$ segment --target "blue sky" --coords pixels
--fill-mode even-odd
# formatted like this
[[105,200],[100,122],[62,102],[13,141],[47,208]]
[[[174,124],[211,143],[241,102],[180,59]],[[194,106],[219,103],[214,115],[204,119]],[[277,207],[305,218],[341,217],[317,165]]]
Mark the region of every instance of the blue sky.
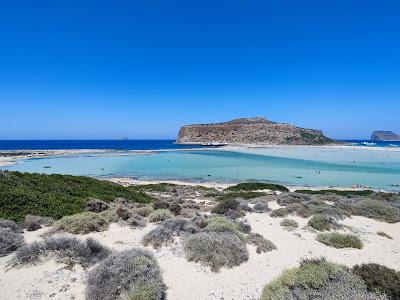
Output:
[[168,1],[52,1],[18,1],[2,1],[0,13],[0,139],[115,138],[174,138],[182,124],[223,121],[238,117],[264,116],[272,120],[292,123],[305,127],[321,129],[329,136],[335,138],[366,138],[375,129],[392,130],[400,133],[400,1],[341,0],[331,1],[234,1]]

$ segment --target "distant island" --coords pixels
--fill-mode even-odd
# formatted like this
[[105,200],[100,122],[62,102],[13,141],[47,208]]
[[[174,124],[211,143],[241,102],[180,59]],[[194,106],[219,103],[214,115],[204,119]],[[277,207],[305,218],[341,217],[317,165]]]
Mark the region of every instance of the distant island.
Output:
[[323,145],[336,143],[337,142],[325,136],[321,130],[309,129],[301,128],[290,124],[273,122],[261,117],[243,118],[221,123],[203,124],[190,125],[184,126],[180,129],[177,143],[184,144],[219,145],[236,144],[248,144],[271,145]]
[[371,140],[376,141],[400,141],[400,136],[391,131],[374,131],[371,136]]

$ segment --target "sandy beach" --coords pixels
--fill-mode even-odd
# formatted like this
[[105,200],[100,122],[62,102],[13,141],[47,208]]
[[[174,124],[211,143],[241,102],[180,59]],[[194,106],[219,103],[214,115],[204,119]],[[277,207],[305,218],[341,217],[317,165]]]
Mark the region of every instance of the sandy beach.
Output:
[[[167,294],[168,299],[176,300],[187,299],[199,300],[206,299],[259,299],[264,285],[276,277],[284,270],[290,267],[295,267],[302,258],[323,256],[331,261],[346,265],[350,267],[356,264],[375,262],[400,271],[400,224],[389,224],[361,217],[354,217],[346,219],[340,223],[346,226],[343,232],[350,232],[357,233],[365,244],[363,250],[349,249],[338,249],[327,247],[315,240],[315,233],[306,228],[308,218],[290,217],[300,223],[299,229],[292,231],[284,230],[279,224],[282,219],[272,218],[267,214],[248,213],[246,217],[255,232],[274,242],[278,249],[269,253],[257,254],[254,246],[249,246],[250,256],[248,262],[231,269],[221,269],[219,273],[214,273],[199,264],[187,262],[184,257],[179,239],[171,246],[155,250],[150,247],[146,248],[153,252],[159,263],[165,282],[168,287]],[[12,269],[7,269],[6,265],[11,257],[2,257],[0,261],[1,272],[0,277],[0,299],[84,299],[84,292],[86,281],[86,271],[78,265],[71,270],[64,265],[50,261],[35,266]],[[91,233],[80,238],[94,237],[105,245],[115,250],[120,250],[133,247],[142,248],[141,240],[144,235],[157,225],[151,224],[143,229],[132,229],[112,223],[108,231],[97,233]],[[40,235],[48,229],[42,229],[35,232],[25,232],[24,236],[27,242],[37,241],[41,239]],[[379,231],[384,231],[393,237],[391,241],[375,234]],[[277,202],[271,202],[271,208],[279,208]]]

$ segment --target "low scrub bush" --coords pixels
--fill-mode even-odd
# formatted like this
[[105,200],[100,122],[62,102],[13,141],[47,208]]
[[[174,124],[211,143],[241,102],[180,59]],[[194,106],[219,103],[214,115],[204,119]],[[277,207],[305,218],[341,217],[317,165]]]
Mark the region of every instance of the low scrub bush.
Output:
[[[23,245],[24,241],[23,235],[17,230],[13,230],[13,228],[7,227],[0,227],[0,257],[8,255],[8,254],[13,252],[19,248]],[[3,224],[4,226],[4,221]]]
[[239,205],[239,201],[235,199],[227,199],[229,200],[224,200],[219,202],[212,210],[212,213],[219,214],[225,214],[230,210],[234,210],[238,209]]
[[9,228],[11,231],[16,232],[20,232],[20,229],[18,225],[13,221],[4,219],[0,219],[0,228]]
[[273,210],[270,212],[270,216],[276,218],[282,218],[287,216],[288,214],[287,210],[284,208],[280,208]]
[[161,300],[165,299],[166,286],[163,281],[158,263],[150,252],[140,249],[131,249],[109,255],[97,266],[90,271],[88,275],[86,293],[86,299],[93,300],[135,299],[136,300]]
[[391,269],[381,265],[371,263],[371,264],[356,265],[352,268],[353,273],[361,277],[364,281],[369,291],[378,291],[385,294],[389,299],[394,300],[400,299],[400,272],[397,272],[393,269]]
[[251,199],[268,195],[268,194],[263,192],[245,191],[241,191],[239,192],[233,192],[223,193],[217,194],[216,199],[219,201],[229,200],[236,199]]
[[229,232],[233,233],[239,237],[242,238],[243,236],[241,232],[240,231],[241,227],[237,223],[233,223],[233,222],[223,217],[213,217],[205,220],[206,226],[205,225],[205,230],[209,231],[220,232]]
[[393,237],[386,233],[381,231],[377,232],[378,235],[389,239],[393,239]]
[[186,236],[183,242],[183,246],[186,257],[188,261],[199,262],[207,266],[210,266],[212,271],[217,272],[222,267],[226,267],[231,268],[240,264],[248,260],[249,255],[245,243],[236,235],[230,232],[200,232],[195,234]]
[[334,219],[328,216],[321,214],[315,214],[308,222],[308,226],[309,226],[319,231],[330,231],[334,226],[336,227],[338,226]]
[[198,232],[200,228],[193,223],[187,220],[183,219],[169,219],[160,224],[158,227],[152,230],[143,237],[142,242],[145,246],[152,245],[156,249],[173,242],[175,236],[181,236],[185,234],[193,234]]
[[266,183],[241,183],[234,186],[229,187],[224,190],[231,191],[249,191],[264,190],[268,190],[285,192],[289,192],[289,190],[284,186],[276,184]]
[[369,196],[375,193],[371,190],[338,190],[328,189],[326,190],[297,190],[294,192],[298,193],[315,195],[322,194],[333,194],[341,196]]
[[351,211],[353,215],[363,216],[365,217],[374,219],[391,223],[395,223],[400,221],[400,214],[399,209],[383,202],[383,201],[369,199],[363,200],[355,202],[351,206]]
[[177,185],[169,183],[158,183],[156,184],[149,184],[135,185],[129,186],[129,189],[134,191],[147,192],[167,192],[176,187]]
[[13,265],[33,265],[42,262],[47,259],[54,259],[59,262],[70,264],[74,264],[77,263],[85,267],[92,265],[102,260],[110,254],[110,250],[99,243],[95,240],[90,238],[85,241],[83,241],[76,237],[69,235],[54,235],[43,240],[43,241],[31,243],[22,247],[17,251],[13,261]]
[[158,200],[154,202],[153,205],[154,210],[163,209],[168,209],[169,207],[169,203],[165,201],[159,200]]
[[270,241],[266,239],[261,235],[256,233],[251,233],[247,236],[246,237],[246,242],[257,247],[256,250],[257,253],[267,252],[272,251],[277,249],[277,247]]
[[307,203],[311,201],[312,199],[310,196],[302,194],[296,193],[282,193],[282,194],[278,196],[277,201],[278,204],[282,206],[290,205],[296,203]]
[[357,237],[353,235],[349,234],[344,234],[338,233],[334,232],[336,233],[321,233],[317,235],[317,240],[322,243],[328,246],[336,248],[352,248],[361,249],[363,248],[363,244],[361,240]]
[[51,175],[2,171],[0,178],[0,218],[6,218],[20,223],[28,214],[51,217],[55,219],[59,219],[65,216],[83,212],[87,203],[93,198],[101,199],[108,203],[117,197],[123,197],[131,202],[149,203],[154,201],[154,198],[143,193],[135,191],[129,188],[110,182],[87,177],[55,174]]
[[262,295],[261,300],[278,300],[301,299],[347,300],[386,300],[385,295],[378,293],[368,292],[362,280],[357,276],[351,273],[346,267],[328,262],[324,259],[314,259],[310,260],[305,260],[300,263],[300,267],[287,270],[279,277],[265,286]]
[[108,220],[101,215],[96,213],[90,212],[85,212],[78,214],[64,217],[53,224],[52,228],[49,233],[51,234],[58,232],[66,232],[74,234],[86,234],[92,232],[97,232],[104,231],[108,229],[109,224]]
[[109,205],[105,202],[101,200],[93,198],[91,198],[86,205],[85,208],[86,211],[90,211],[94,212],[99,213],[108,209],[109,207]]
[[267,203],[262,202],[258,202],[254,205],[253,210],[254,212],[259,213],[263,213],[269,211],[269,208]]
[[143,207],[136,208],[135,207],[134,212],[137,214],[143,217],[147,217],[151,214],[150,213],[154,211],[154,209],[150,206],[145,206]]
[[26,229],[28,230],[26,231],[34,231],[41,228],[43,226],[50,226],[54,223],[54,219],[50,217],[45,217],[30,215],[26,215],[24,221],[22,224],[22,227]]
[[284,218],[286,219],[283,219],[280,223],[281,226],[288,230],[292,230],[296,228],[298,228],[299,225],[297,221],[290,219]]
[[159,209],[158,210],[154,210],[154,211],[150,213],[148,217],[150,222],[160,222],[164,221],[168,219],[174,218],[174,216],[169,209]]

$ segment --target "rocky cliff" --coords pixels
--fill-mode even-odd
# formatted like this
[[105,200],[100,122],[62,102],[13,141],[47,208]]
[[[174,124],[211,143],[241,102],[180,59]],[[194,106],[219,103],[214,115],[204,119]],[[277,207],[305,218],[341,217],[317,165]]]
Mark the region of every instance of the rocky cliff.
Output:
[[371,136],[371,140],[376,141],[400,141],[400,136],[391,131],[374,131]]
[[190,125],[184,126],[180,130],[177,142],[183,144],[258,144],[281,145],[321,145],[334,143],[334,141],[324,136],[321,130],[308,129],[297,127],[293,125],[273,122],[260,117],[250,118],[237,119],[223,123],[205,124]]

